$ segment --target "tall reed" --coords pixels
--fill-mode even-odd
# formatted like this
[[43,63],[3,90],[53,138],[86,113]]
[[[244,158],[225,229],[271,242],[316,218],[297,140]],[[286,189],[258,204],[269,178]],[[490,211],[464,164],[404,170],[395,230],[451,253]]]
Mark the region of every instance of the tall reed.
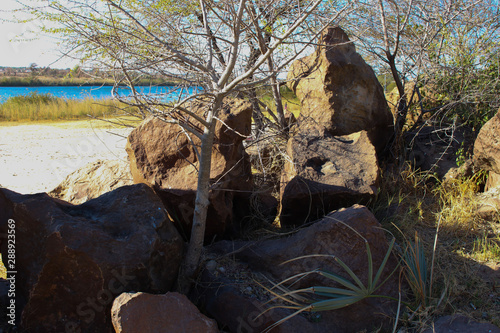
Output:
[[32,93],[25,96],[16,96],[10,98],[0,105],[0,121],[32,121],[49,120],[53,121],[60,120],[70,120],[86,118],[89,116],[98,117],[110,116],[115,114],[120,103],[110,100],[96,100],[89,98],[82,100],[67,100],[55,97],[49,94],[44,94]]

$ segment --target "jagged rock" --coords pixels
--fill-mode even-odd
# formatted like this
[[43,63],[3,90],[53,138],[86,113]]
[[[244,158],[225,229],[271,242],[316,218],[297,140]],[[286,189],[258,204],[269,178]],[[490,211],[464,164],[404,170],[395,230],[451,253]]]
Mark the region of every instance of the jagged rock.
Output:
[[[388,250],[388,243],[384,232],[379,223],[366,207],[356,205],[332,213],[308,227],[300,230],[293,235],[273,240],[231,242],[227,241],[218,242],[207,249],[214,259],[207,262],[206,267],[197,286],[203,304],[209,314],[232,332],[242,332],[249,331],[260,332],[271,324],[287,316],[292,310],[284,309],[269,311],[258,317],[261,313],[275,304],[266,304],[270,297],[253,281],[256,279],[265,285],[269,285],[268,281],[262,274],[276,283],[300,273],[321,269],[338,274],[350,280],[349,275],[330,257],[307,257],[287,263],[291,259],[304,256],[326,254],[339,257],[366,285],[368,278],[368,260],[365,240],[369,243],[373,261],[374,273],[378,270]],[[385,298],[369,298],[334,311],[317,312],[313,317],[298,316],[278,327],[274,332],[356,332],[390,328],[397,308],[397,301],[392,301]],[[296,281],[292,289],[320,286],[340,287],[336,283],[316,274],[311,274]],[[397,298],[399,290],[398,274],[394,274],[377,290],[378,294]],[[383,281],[397,268],[398,260],[391,255],[379,281]],[[231,257],[224,258],[229,252]]]
[[288,157],[282,174],[280,196],[281,200],[280,215],[280,221],[282,225],[300,225],[306,222],[315,220],[323,216],[332,210],[358,203],[365,203],[377,193],[377,186],[379,179],[379,171],[375,148],[371,143],[365,131],[343,136],[333,136],[322,128],[318,126],[312,126],[305,130],[301,130],[289,140],[287,148]]
[[[164,203],[170,214],[188,237],[193,216],[195,196],[197,183],[197,168],[199,161],[189,140],[179,126],[167,123],[157,118],[148,118],[130,134],[126,149],[129,156],[133,178],[136,183],[145,183],[153,187]],[[249,195],[242,193],[251,189],[251,171],[247,156],[244,151],[242,142],[245,135],[250,135],[252,109],[250,103],[235,98],[225,103],[224,108],[219,117],[222,122],[218,122],[216,128],[215,142],[212,153],[211,177],[212,187],[210,194],[210,203],[208,211],[206,231],[206,239],[212,240],[215,235],[222,235],[231,227],[233,200],[245,200]],[[203,105],[193,107],[192,111],[200,114],[205,109]],[[196,137],[192,136],[194,143],[199,146],[199,141]]]
[[[183,241],[168,216],[161,201],[148,186],[141,184],[123,187],[76,206],[50,197],[46,194],[24,195],[0,188],[0,233],[7,233],[7,219],[15,220],[16,240],[16,296],[22,332],[112,332],[110,312],[113,298],[125,291],[168,292],[176,278],[183,251]],[[5,255],[6,244],[2,244],[1,252]]]
[[299,123],[306,119],[312,119],[320,125],[325,126],[332,135],[346,135],[364,130],[368,131],[368,134],[378,151],[382,150],[394,132],[393,117],[388,107],[383,90],[373,70],[356,51],[355,46],[340,27],[329,27],[323,33],[320,39],[315,53],[293,62],[288,74],[289,86],[296,94],[301,102],[301,113],[298,119]]
[[117,160],[99,160],[90,163],[78,170],[68,175],[64,181],[48,194],[53,197],[75,204],[80,204],[120,187],[133,184],[133,181],[128,162]]
[[216,322],[200,313],[196,306],[191,303],[186,296],[178,293],[169,293],[161,295],[155,295],[143,293],[123,293],[114,300],[112,310],[112,319],[114,328],[116,333],[137,333],[154,332],[158,333],[162,332],[175,333],[215,333],[219,332]]
[[495,116],[490,119],[481,129],[475,142],[474,147],[474,165],[482,170],[489,171],[491,179],[488,180],[485,190],[495,187],[500,186],[500,109]]

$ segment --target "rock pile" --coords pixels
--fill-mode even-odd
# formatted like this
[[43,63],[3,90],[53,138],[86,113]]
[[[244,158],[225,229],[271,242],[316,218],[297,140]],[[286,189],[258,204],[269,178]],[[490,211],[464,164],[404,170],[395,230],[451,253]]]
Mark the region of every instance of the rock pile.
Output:
[[289,85],[301,100],[301,113],[297,121],[298,125],[292,133],[293,137],[288,142],[287,149],[288,157],[281,180],[280,203],[280,220],[283,225],[300,225],[305,222],[313,221],[334,209],[349,206],[356,203],[365,203],[376,194],[379,172],[376,151],[382,151],[394,132],[393,118],[384,96],[383,90],[373,71],[356,51],[354,45],[340,27],[329,27],[322,34],[315,53],[293,63],[288,75]]
[[[152,117],[142,122],[129,136],[127,148],[130,164],[114,161],[98,161],[72,174],[50,194],[23,195],[0,188],[0,236],[7,233],[7,221],[15,221],[16,236],[19,241],[16,251],[16,291],[20,332],[218,332],[219,328],[232,332],[260,332],[294,312],[281,306],[269,310],[269,302],[273,296],[269,289],[288,278],[308,272],[289,287],[295,289],[322,286],[337,288],[369,284],[384,260],[389,258],[378,280],[386,282],[375,292],[386,297],[369,297],[338,310],[292,317],[271,332],[353,332],[391,329],[398,305],[399,289],[398,259],[388,251],[389,243],[380,224],[364,205],[376,195],[380,177],[378,157],[393,134],[393,118],[374,72],[363,60],[342,29],[330,26],[322,35],[315,53],[293,63],[289,75],[289,84],[301,101],[302,112],[290,131],[284,170],[273,169],[272,173],[281,174],[279,221],[287,227],[312,224],[279,237],[256,240],[228,240],[248,210],[252,178],[249,159],[242,142],[250,134],[252,110],[250,102],[235,98],[226,100],[217,124],[210,172],[211,186],[205,239],[227,238],[205,247],[200,275],[190,299],[204,311],[203,315],[187,297],[173,292],[184,252],[193,217],[199,161],[194,146],[201,144],[197,136],[190,136],[178,126]],[[500,116],[499,112],[480,132],[474,148],[474,164],[490,174],[487,187],[495,202],[500,202]],[[268,192],[258,198],[264,217],[272,221],[277,203]],[[417,146],[426,146],[436,137],[435,128],[423,129],[422,142],[415,140]],[[207,102],[190,105],[192,114],[203,116],[209,106]],[[319,270],[331,272],[349,281],[341,285],[325,275],[316,274]],[[0,282],[0,304],[6,300],[6,281]],[[437,327],[455,327],[450,319],[435,323]],[[0,251],[5,257],[7,245],[0,237]],[[442,166],[443,172],[454,157],[450,154]],[[437,154],[444,155],[441,145],[434,145]],[[268,150],[265,159],[273,160],[273,150]],[[497,207],[488,216],[499,216]],[[475,324],[470,327],[492,327]],[[435,157],[424,162],[434,163]]]
[[[7,233],[7,220],[15,220],[16,237],[18,241],[16,249],[16,296],[18,313],[21,318],[20,326],[27,332],[110,332],[112,328],[110,314],[113,299],[124,291],[139,290],[153,292],[167,292],[172,288],[183,255],[183,241],[167,215],[162,203],[150,188],[143,184],[123,187],[77,206],[50,197],[46,194],[24,195],[0,188],[0,233]],[[1,253],[5,254],[6,244],[2,244]]]
[[[378,270],[388,250],[388,242],[379,223],[368,209],[362,206],[355,206],[332,213],[287,238],[271,240],[241,242],[223,241],[215,244],[208,249],[215,259],[209,261],[198,285],[201,299],[209,314],[232,332],[260,332],[275,322],[294,312],[282,308],[262,313],[270,307],[266,303],[271,295],[254,283],[247,283],[256,279],[270,288],[269,279],[276,284],[297,274],[322,269],[350,279],[345,270],[334,261],[332,257],[306,257],[310,255],[329,255],[338,257],[366,284],[368,280],[368,261],[365,240],[369,243],[373,260],[374,272]],[[397,302],[381,298],[370,298],[341,309],[318,313],[317,320],[298,315],[271,332],[358,332],[364,330],[373,331],[381,327],[389,328],[397,308]],[[391,275],[399,263],[395,257],[391,257],[384,269],[381,280],[389,279],[376,293],[398,298],[398,290],[394,288],[398,283],[398,274]],[[293,289],[297,289],[315,286],[342,287],[334,282],[316,274],[311,274],[294,282]],[[233,269],[235,259],[242,265]],[[305,258],[288,262],[287,261],[304,256]],[[226,253],[231,253],[230,258],[225,258]]]

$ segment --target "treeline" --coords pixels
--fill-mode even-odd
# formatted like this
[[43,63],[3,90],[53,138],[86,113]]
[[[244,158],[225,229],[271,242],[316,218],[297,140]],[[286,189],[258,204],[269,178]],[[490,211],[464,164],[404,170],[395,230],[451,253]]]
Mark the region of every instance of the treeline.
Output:
[[[112,75],[98,69],[89,70],[85,70],[77,66],[71,69],[55,69],[47,67],[43,68],[38,67],[35,63],[28,67],[0,67],[0,87],[8,87],[19,86],[23,87],[34,86],[99,86],[112,86],[115,81]],[[154,76],[142,75],[135,79],[135,84],[147,86],[151,85],[170,86],[176,85],[176,81]]]

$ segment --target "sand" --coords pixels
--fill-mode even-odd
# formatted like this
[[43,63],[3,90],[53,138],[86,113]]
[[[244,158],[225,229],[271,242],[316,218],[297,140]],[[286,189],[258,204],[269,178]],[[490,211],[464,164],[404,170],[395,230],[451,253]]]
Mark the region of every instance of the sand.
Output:
[[52,191],[67,175],[89,163],[101,159],[126,159],[127,155],[125,151],[126,137],[131,132],[130,128],[105,127],[95,122],[80,121],[74,122],[39,124],[8,125],[0,126],[0,186],[24,194],[29,194]]

